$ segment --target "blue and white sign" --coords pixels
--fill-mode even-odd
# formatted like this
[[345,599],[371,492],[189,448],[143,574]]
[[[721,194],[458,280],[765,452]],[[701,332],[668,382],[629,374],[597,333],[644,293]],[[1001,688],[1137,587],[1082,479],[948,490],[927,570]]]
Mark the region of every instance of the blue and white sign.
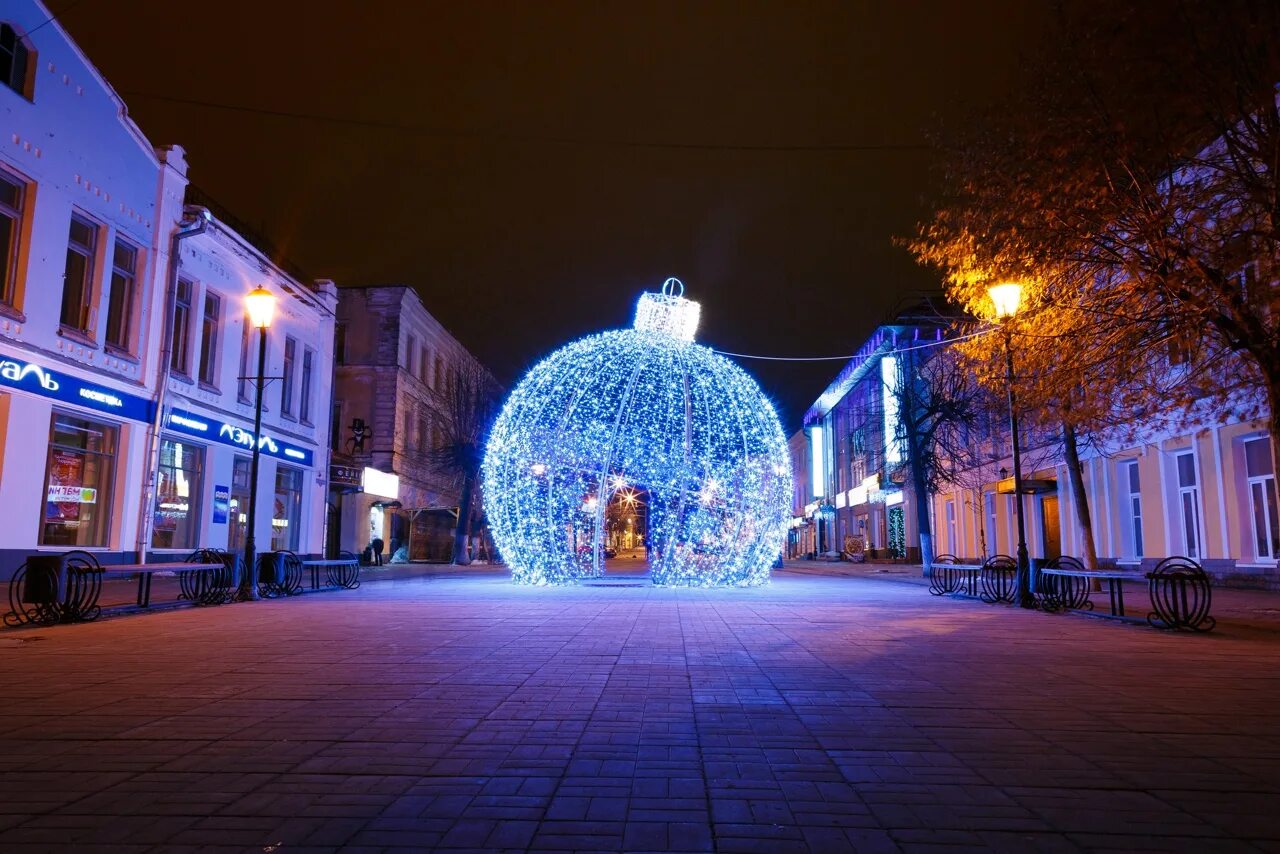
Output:
[[7,387],[126,419],[145,423],[152,421],[155,410],[152,400],[107,387],[86,382],[68,374],[52,370],[25,359],[0,353],[0,387]]
[[[217,420],[174,407],[169,413],[166,422],[167,430],[250,450],[254,449],[254,433],[237,425]],[[308,467],[313,463],[313,451],[274,438],[264,433],[257,441],[260,453]]]
[[222,485],[215,485],[213,498],[212,521],[215,524],[224,524],[227,522],[230,504],[230,492],[229,487]]

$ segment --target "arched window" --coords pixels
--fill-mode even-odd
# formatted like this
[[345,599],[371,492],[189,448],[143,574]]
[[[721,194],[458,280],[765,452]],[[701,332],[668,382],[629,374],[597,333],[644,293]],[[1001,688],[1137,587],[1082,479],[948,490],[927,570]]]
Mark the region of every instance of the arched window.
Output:
[[34,53],[25,40],[12,25],[6,22],[0,22],[0,82],[24,97],[32,99],[32,89],[34,61]]

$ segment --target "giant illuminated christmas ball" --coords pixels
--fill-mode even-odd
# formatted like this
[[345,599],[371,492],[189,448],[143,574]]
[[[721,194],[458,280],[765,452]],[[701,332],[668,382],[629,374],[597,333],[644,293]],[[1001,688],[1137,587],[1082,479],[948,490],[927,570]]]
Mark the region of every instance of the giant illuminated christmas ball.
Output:
[[640,297],[633,328],[595,334],[566,345],[536,365],[514,389],[492,429],[483,466],[484,506],[494,539],[516,582],[536,585],[566,583],[603,574],[607,506],[618,492],[644,495],[650,563],[655,584],[698,586],[758,585],[767,581],[771,565],[779,555],[790,516],[791,472],[787,445],[775,411],[752,377],[727,359],[694,342],[700,305],[683,298],[683,285],[671,278],[659,293],[645,293]]

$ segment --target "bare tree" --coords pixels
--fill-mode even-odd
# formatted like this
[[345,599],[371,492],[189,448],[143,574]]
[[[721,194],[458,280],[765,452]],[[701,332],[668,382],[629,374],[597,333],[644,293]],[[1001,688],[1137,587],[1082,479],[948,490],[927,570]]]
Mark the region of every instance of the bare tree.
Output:
[[492,376],[476,363],[463,362],[432,389],[426,402],[427,415],[437,439],[433,447],[425,452],[426,462],[440,475],[450,480],[460,493],[457,524],[453,549],[453,563],[464,566],[471,562],[469,543],[485,442],[496,411],[499,390]]

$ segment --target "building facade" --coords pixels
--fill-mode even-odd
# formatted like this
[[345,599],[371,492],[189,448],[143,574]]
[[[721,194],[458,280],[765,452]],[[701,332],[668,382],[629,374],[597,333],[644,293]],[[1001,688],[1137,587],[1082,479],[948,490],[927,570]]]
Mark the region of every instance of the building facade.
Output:
[[807,470],[811,472],[805,515],[813,529],[811,546],[818,553],[862,554],[873,559],[919,559],[919,530],[898,404],[904,369],[909,360],[927,359],[931,347],[940,341],[949,319],[924,304],[898,312],[893,321],[876,329],[804,416],[803,432],[807,437]]
[[462,489],[458,479],[433,467],[425,455],[443,440],[429,407],[433,395],[445,394],[459,371],[489,373],[429,312],[416,290],[405,285],[340,288],[338,312],[338,350],[332,419],[335,426],[334,467],[343,470],[348,481],[333,478],[331,502],[337,507],[342,541],[360,550],[380,539],[387,557],[401,553],[408,560],[449,561]]
[[[334,300],[331,286],[309,287],[286,275],[206,210],[188,207],[185,153],[178,147],[155,149],[127,115],[127,108],[48,11],[37,2],[9,2],[0,15],[8,75],[0,81],[0,109],[7,126],[0,146],[0,497],[9,514],[0,532],[0,573],[8,573],[34,552],[92,551],[101,563],[127,563],[188,554],[193,548],[235,546],[237,452],[253,443],[251,414],[246,414],[241,377],[242,296],[259,283],[271,288],[280,298],[279,325],[272,331],[272,370],[287,375],[280,334],[311,350],[314,406],[320,414],[328,410]],[[258,541],[287,545],[303,552],[319,551],[321,532],[309,532],[307,518],[324,500],[316,473],[324,474],[328,419],[320,417],[315,427],[289,420],[281,406],[266,416],[269,462],[261,467],[260,494],[295,499],[278,486],[288,480],[297,486],[295,504],[278,523],[273,513],[265,512]],[[280,479],[290,466],[300,471],[300,477]]]

